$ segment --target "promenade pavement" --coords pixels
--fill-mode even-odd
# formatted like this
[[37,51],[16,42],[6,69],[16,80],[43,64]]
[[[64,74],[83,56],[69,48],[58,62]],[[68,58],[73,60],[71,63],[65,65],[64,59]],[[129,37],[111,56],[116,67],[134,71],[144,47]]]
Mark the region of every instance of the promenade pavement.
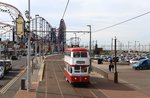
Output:
[[[119,80],[119,82],[118,83],[114,83],[113,80],[113,73],[108,71],[107,68],[109,66],[102,66],[94,62],[92,62],[92,66],[97,68],[100,69],[104,69],[107,74],[108,72],[108,79],[106,79],[103,81],[101,81],[102,84],[100,90],[102,92],[109,98],[150,98],[150,96],[147,96],[133,88],[128,85],[128,83],[124,83],[124,82]],[[41,68],[41,62],[38,63],[40,63],[37,67],[37,69],[33,71],[33,73],[32,80],[33,80],[31,84],[31,88],[30,92],[28,92],[25,90],[19,90],[13,98],[36,98],[36,90],[38,86],[39,80],[38,76],[40,68]]]
[[[26,89],[25,87],[25,90],[23,90],[19,89],[15,96],[12,98],[36,98],[36,89],[38,88],[38,84],[40,80],[42,74],[41,73],[43,66],[42,68],[43,61],[41,57],[36,57],[38,58],[34,58],[31,62],[31,70],[32,68],[31,73],[31,85],[29,93]],[[24,86],[27,87],[27,86],[28,85]],[[25,84],[27,84],[26,82]]]
[[119,78],[118,79],[118,83],[114,83],[114,72],[109,72],[109,71],[108,67],[109,63],[100,64],[96,64],[98,63],[94,61],[93,63],[92,61],[92,67],[93,67],[103,70],[107,75],[108,73],[107,81],[103,81],[103,86],[102,84],[101,90],[104,94],[108,96],[108,98],[150,98],[150,96],[144,94],[137,90],[133,87],[130,85],[131,84]]

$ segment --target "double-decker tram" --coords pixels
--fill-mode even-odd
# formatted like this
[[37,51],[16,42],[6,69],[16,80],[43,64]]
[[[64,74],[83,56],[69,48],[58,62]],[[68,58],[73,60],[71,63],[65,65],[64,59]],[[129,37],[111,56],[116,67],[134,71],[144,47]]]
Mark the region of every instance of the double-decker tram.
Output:
[[90,59],[88,50],[85,48],[76,47],[74,48],[69,48],[65,50],[64,59],[65,64],[64,73],[66,80],[73,84],[76,83],[89,83],[90,81],[89,71],[91,70],[89,70],[90,66]]

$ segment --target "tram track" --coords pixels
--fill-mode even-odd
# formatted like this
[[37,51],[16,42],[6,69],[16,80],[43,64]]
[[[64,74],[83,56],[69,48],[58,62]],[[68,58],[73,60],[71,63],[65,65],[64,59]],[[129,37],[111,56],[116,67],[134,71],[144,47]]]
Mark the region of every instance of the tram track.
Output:
[[[102,95],[102,92],[104,96],[104,93],[97,88],[96,89],[95,84],[90,84],[87,86],[80,85],[76,87],[74,85],[67,83],[66,83],[64,75],[64,65],[63,61],[57,58],[50,58],[52,59],[47,59],[46,61],[47,63],[45,69],[46,69],[45,72],[45,93],[44,98],[106,98],[108,97],[104,97],[100,96]],[[93,79],[92,80],[93,82]]]
[[[75,87],[74,89],[78,95],[79,96],[81,97],[79,98],[103,98],[105,97],[101,97],[100,93],[101,95],[102,92],[96,88],[96,87],[91,84],[87,85],[83,85]],[[85,93],[86,92],[88,93]]]
[[54,70],[54,72],[53,70],[55,78],[57,82],[57,83],[61,96],[61,98],[64,98],[64,96],[62,92],[62,90],[60,86],[59,81],[56,74],[54,65],[52,65]]
[[[83,90],[80,88],[73,88],[76,93],[77,93],[79,98],[86,98],[84,97],[89,98],[99,98],[92,90],[88,89],[87,88],[85,89]],[[92,96],[91,97],[87,97],[84,95],[83,96],[81,92],[83,92],[84,94],[85,91],[87,89],[88,92],[89,90],[89,94],[90,92]],[[59,64],[59,67],[62,73],[63,73],[63,66],[62,68]]]
[[[50,66],[52,67],[49,68],[47,63],[45,66],[45,70],[46,68],[45,73],[45,96],[44,94],[45,98],[52,98],[54,97],[50,97],[49,94],[52,94],[54,96],[60,96],[57,98],[65,98],[62,92],[62,89],[59,82],[59,78],[57,74],[57,70],[59,69],[54,68],[58,66],[58,65],[52,62],[56,62],[57,61],[53,60],[50,62]],[[55,86],[55,90],[59,90],[59,92],[55,92],[52,90],[53,91],[49,91],[48,84],[50,78],[56,79],[54,80],[56,81],[55,84],[56,85],[58,86]],[[51,75],[49,75],[49,72],[51,72]],[[53,88],[54,87],[50,88],[53,89]],[[47,59],[46,61],[48,61]],[[49,70],[50,69],[52,70]]]
[[46,80],[45,87],[45,98],[48,98],[47,91],[48,93],[47,89],[48,79],[48,74],[47,65],[45,65],[46,73],[45,71],[46,75],[45,73]]
[[96,98],[98,98],[98,97],[94,92],[90,90],[89,92]]

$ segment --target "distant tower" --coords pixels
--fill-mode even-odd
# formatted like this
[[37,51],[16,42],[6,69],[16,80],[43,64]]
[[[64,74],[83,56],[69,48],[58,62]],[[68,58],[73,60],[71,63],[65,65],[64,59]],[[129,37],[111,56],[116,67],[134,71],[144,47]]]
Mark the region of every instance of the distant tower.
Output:
[[65,23],[63,19],[62,20],[61,18],[60,23],[58,30],[58,45],[59,51],[64,51],[64,47],[66,43],[66,27]]
[[57,43],[56,39],[57,41],[56,34],[56,28],[52,28],[51,31],[50,40],[51,44],[52,52],[56,52],[58,50],[56,46],[56,41]]

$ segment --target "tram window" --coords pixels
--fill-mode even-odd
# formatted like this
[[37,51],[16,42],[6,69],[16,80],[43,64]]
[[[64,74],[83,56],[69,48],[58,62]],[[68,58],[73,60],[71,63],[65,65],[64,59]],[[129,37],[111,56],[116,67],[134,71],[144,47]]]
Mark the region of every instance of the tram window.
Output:
[[72,67],[68,66],[68,70],[71,74],[72,72]]
[[83,72],[83,73],[87,72],[87,67],[81,67],[81,72]]
[[67,69],[67,66],[65,64],[64,68]]
[[71,52],[65,52],[66,57],[67,56],[71,56]]
[[81,52],[81,57],[87,57],[87,52]]
[[69,71],[69,66],[67,66],[67,70]]
[[79,73],[80,71],[80,66],[75,66],[74,68],[75,72]]
[[77,58],[80,57],[80,52],[74,52],[73,55],[73,57]]
[[70,69],[70,73],[72,73],[72,66]]
[[68,52],[68,56],[71,56],[71,52]]
[[64,55],[67,55],[67,52],[64,52]]

